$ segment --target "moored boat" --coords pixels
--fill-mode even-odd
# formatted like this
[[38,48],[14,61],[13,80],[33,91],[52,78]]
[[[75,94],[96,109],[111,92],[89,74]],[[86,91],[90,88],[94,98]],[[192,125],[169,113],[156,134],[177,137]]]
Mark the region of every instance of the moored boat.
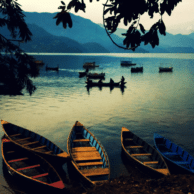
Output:
[[87,68],[86,71],[82,72],[79,72],[79,77],[83,77],[86,76],[89,70]]
[[50,67],[46,66],[46,71],[50,70],[53,71],[58,71],[59,69],[59,67]]
[[91,79],[104,79],[105,77],[105,73],[88,73],[86,76]]
[[103,147],[93,134],[87,129],[79,122],[77,121],[72,128],[68,137],[67,144],[67,150],[71,157],[71,162],[73,166],[81,177],[82,181],[89,186],[94,186],[94,185],[103,183],[109,181],[110,177],[110,167],[108,155]]
[[162,136],[156,133],[154,135],[154,143],[156,148],[161,154],[169,163],[172,167],[178,166],[181,171],[183,171],[180,173],[194,173],[194,158],[186,151],[185,151],[179,146]]
[[134,73],[143,72],[143,67],[134,67],[136,68],[131,68],[131,73]]
[[96,65],[95,62],[86,62],[85,64],[84,62],[83,68],[92,68],[99,67],[99,65]]
[[173,71],[173,67],[159,67],[159,72],[172,72]]
[[36,152],[38,154],[50,159],[55,160],[60,160],[61,162],[65,162],[70,159],[69,155],[64,151],[52,142],[44,137],[34,132],[29,130],[13,124],[3,120],[1,120],[2,127],[6,136],[14,143],[17,145],[22,147],[30,151]]
[[134,66],[137,64],[130,62],[132,61],[121,61],[121,66],[127,67]]
[[2,140],[1,150],[2,152],[2,156],[4,163],[5,163],[9,173],[14,177],[23,178],[23,180],[30,181],[28,185],[31,191],[32,190],[36,189],[36,193],[41,193],[37,191],[45,191],[45,189],[47,189],[54,192],[61,191],[65,188],[65,186],[61,178],[57,172],[50,163],[49,163],[43,158],[17,145],[10,141],[7,137],[3,137]]
[[160,154],[154,148],[139,137],[126,128],[122,126],[121,133],[121,142],[122,148],[127,158],[130,159],[140,166],[142,169],[157,176],[166,175],[170,175],[170,172],[166,163]]

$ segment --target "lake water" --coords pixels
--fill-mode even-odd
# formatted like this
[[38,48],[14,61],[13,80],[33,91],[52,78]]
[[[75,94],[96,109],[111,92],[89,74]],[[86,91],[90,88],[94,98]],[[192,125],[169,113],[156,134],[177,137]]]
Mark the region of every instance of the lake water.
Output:
[[[194,135],[193,131],[194,127],[194,54],[79,54],[46,54],[34,54],[37,60],[43,60],[45,64],[52,67],[59,66],[59,72],[51,71],[45,71],[45,66],[41,69],[39,77],[33,80],[37,88],[36,92],[31,96],[24,91],[24,96],[0,96],[0,118],[12,123],[34,131],[47,138],[66,151],[67,138],[72,127],[76,120],[80,122],[93,133],[106,149],[110,160],[111,170],[111,178],[115,178],[122,174],[126,175],[129,173],[126,169],[121,156],[121,144],[120,139],[121,127],[126,127],[153,146],[153,134],[156,132],[168,138],[185,149],[194,157]],[[127,83],[123,92],[118,87],[111,90],[108,88],[99,89],[98,87],[91,88],[89,92],[85,86],[86,77],[79,78],[79,71],[83,71],[83,62],[93,62],[94,60],[99,67],[90,72],[104,72],[108,83],[111,77],[115,82],[119,81],[123,75]],[[120,60],[130,60],[140,66],[144,67],[144,73],[131,74],[130,68],[120,66]],[[168,66],[173,66],[173,73],[158,73],[159,66],[165,67]],[[3,185],[7,184],[2,172],[2,164],[0,167],[0,179]],[[0,129],[0,136],[4,132]],[[0,160],[2,161],[1,155]]]

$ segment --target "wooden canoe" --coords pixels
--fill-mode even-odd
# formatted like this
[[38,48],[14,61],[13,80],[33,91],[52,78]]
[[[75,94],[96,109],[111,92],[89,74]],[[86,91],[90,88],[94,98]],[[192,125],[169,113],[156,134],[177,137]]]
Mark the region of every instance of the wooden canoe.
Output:
[[64,151],[52,142],[44,137],[36,133],[29,130],[10,123],[6,121],[2,120],[1,121],[2,127],[6,136],[13,142],[17,145],[18,145],[30,151],[32,151],[44,157],[49,158],[53,160],[60,159],[60,161],[64,163],[65,162],[70,159],[70,156]]
[[150,145],[140,138],[126,128],[124,127],[122,127],[121,132],[121,142],[122,148],[127,158],[131,159],[141,166],[141,167],[147,171],[147,172],[152,173],[155,175],[160,175],[158,176],[165,175],[169,175],[170,173],[165,161],[164,160],[160,154]]
[[143,67],[134,67],[136,68],[131,68],[131,73],[134,73],[143,72]]
[[156,148],[167,161],[172,165],[172,164],[177,166],[181,169],[183,173],[194,173],[194,158],[186,151],[185,151],[179,146],[175,144],[169,140],[162,136],[156,133],[154,135],[154,143]]
[[[1,147],[2,155],[3,160],[10,174],[16,177],[24,178],[25,180],[30,181],[31,185],[36,185],[38,189],[36,190],[38,190],[43,187],[43,188],[54,189],[61,190],[65,188],[65,186],[61,178],[51,164],[47,162],[44,158],[19,146],[18,146],[12,142],[6,137],[4,136],[2,139],[2,143]],[[30,188],[30,183],[29,186]]]
[[71,158],[71,162],[81,177],[84,183],[85,183],[90,186],[92,186],[100,184],[109,181],[110,177],[110,167],[108,155],[103,147],[93,134],[87,129],[79,122],[77,121],[70,132],[67,142],[67,146],[68,154],[69,152]]

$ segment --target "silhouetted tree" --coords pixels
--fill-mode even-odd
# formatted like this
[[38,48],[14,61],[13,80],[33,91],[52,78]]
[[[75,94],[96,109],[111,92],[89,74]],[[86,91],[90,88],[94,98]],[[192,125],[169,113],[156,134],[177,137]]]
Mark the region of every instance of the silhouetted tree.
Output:
[[11,38],[7,38],[0,32],[0,83],[4,85],[4,86],[10,94],[19,94],[24,88],[28,91],[30,95],[34,92],[36,88],[33,84],[32,80],[28,77],[38,77],[39,73],[37,66],[33,57],[28,55],[23,51],[20,48],[18,44],[21,42],[26,42],[31,40],[32,35],[26,24],[24,19],[24,15],[20,6],[15,0],[0,0],[0,25],[1,29],[6,28],[9,30]]
[[[162,17],[165,12],[170,16],[172,11],[177,4],[183,0],[107,0],[104,5],[103,15],[103,19],[104,27],[108,35],[114,44],[121,48],[126,49],[131,49],[134,51],[143,41],[146,46],[149,43],[153,48],[159,44],[158,30],[161,35],[166,35],[166,28],[164,23]],[[70,28],[72,27],[72,21],[69,12],[73,7],[77,13],[80,10],[85,11],[86,6],[83,0],[71,0],[67,6],[67,8],[63,1],[61,1],[62,5],[57,8],[62,10],[53,18],[56,18],[56,26],[61,22],[63,23],[63,28],[67,28],[67,23]],[[126,37],[123,41],[123,45],[125,45],[125,47],[117,45],[111,37],[111,34],[115,32],[120,22],[124,22],[125,26],[129,26],[125,34],[121,34]],[[141,15],[145,14],[147,12],[151,20],[154,16],[154,14],[160,14],[160,18],[157,22],[153,24],[149,30],[145,30],[143,25],[140,21]],[[109,16],[105,18],[104,16],[109,14]],[[92,2],[92,0],[89,1]]]

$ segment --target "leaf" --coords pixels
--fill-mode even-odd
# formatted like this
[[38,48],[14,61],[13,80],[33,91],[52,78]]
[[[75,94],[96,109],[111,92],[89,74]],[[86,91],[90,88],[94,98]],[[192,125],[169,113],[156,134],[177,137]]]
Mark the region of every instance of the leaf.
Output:
[[66,4],[62,1],[60,2],[64,5]]
[[127,26],[127,18],[125,16],[124,21],[125,26]]
[[71,17],[69,13],[67,13],[67,22],[69,27],[72,28],[72,21]]
[[165,33],[166,29],[166,28],[164,23],[161,19],[159,23],[158,22],[159,31],[161,35],[166,35],[166,31]]
[[139,23],[140,29],[143,34],[145,34],[145,30],[143,25]]

